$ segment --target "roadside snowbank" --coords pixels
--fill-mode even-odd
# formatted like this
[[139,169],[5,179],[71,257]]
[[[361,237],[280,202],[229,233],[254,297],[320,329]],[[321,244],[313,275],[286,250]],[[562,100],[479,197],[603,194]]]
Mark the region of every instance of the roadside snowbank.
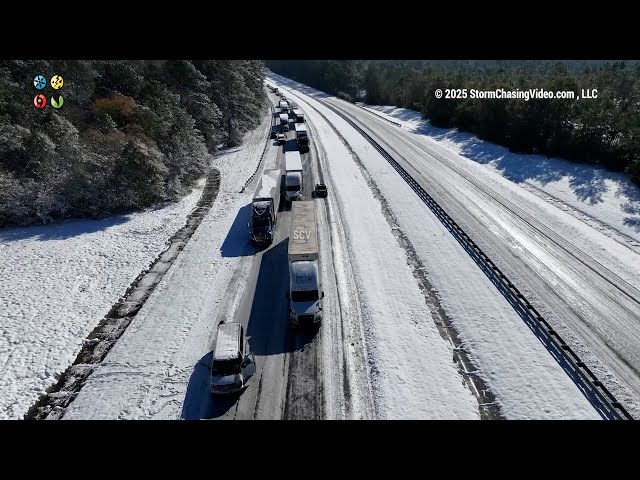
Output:
[[179,419],[181,414],[190,376],[208,354],[219,307],[225,301],[239,302],[245,287],[243,283],[233,291],[228,291],[231,279],[240,261],[253,253],[246,234],[246,207],[250,202],[253,192],[253,187],[240,194],[241,187],[253,173],[264,149],[268,123],[265,121],[259,128],[246,135],[242,146],[231,149],[216,157],[212,164],[220,171],[221,181],[219,193],[213,205],[187,244],[138,313],[134,320],[102,362],[91,375],[77,397],[67,409],[63,419]]
[[197,203],[204,186],[203,179],[196,188],[179,202],[155,209],[99,220],[74,220],[51,225],[0,230],[0,366],[0,419],[20,419],[44,391],[57,381],[56,375],[64,371],[82,348],[82,339],[88,335],[143,269],[147,268],[164,248],[167,240],[182,226]]

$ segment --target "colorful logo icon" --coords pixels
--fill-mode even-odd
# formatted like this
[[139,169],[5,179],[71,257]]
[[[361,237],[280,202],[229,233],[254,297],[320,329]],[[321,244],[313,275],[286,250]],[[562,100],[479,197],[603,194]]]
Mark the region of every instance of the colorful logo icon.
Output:
[[46,97],[42,94],[37,94],[34,98],[34,104],[36,108],[41,109],[45,107],[47,101]]
[[62,88],[64,82],[62,76],[58,75],[54,75],[51,79],[51,85],[55,90]]
[[42,75],[37,75],[36,77],[35,75],[33,82],[36,89],[43,89],[46,85],[46,78]]
[[51,103],[53,107],[53,108],[57,109],[62,107],[64,101],[62,96],[60,96],[58,97],[58,101],[56,101],[55,97],[52,96],[51,99]]

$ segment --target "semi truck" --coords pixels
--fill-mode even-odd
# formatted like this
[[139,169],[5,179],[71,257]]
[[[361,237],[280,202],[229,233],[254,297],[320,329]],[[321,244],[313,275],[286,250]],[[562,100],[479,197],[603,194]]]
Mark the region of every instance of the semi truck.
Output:
[[279,116],[280,120],[280,124],[283,130],[284,131],[288,131],[289,127],[289,119],[287,114],[285,113],[281,113]]
[[303,185],[303,172],[301,158],[299,151],[289,151],[285,152],[285,197],[287,201],[291,202],[291,201],[300,199],[302,195]]
[[280,169],[271,169],[265,170],[256,189],[252,203],[250,222],[248,224],[250,239],[254,245],[272,244],[274,238],[281,195],[281,183],[282,173]]
[[305,123],[304,114],[301,109],[296,108],[294,109],[293,110],[293,116],[294,118],[296,123]]
[[308,131],[306,125],[297,123],[296,122],[295,127],[296,141],[300,152],[305,152],[309,151],[309,140]]
[[288,112],[289,107],[288,102],[284,100],[280,100],[279,105],[281,112],[286,113]]
[[290,326],[295,327],[309,324],[318,325],[322,320],[322,308],[321,301],[325,294],[321,289],[318,242],[314,201],[307,200],[293,203],[291,210],[291,223],[288,247],[289,275],[290,283],[287,297],[289,301],[289,314]]

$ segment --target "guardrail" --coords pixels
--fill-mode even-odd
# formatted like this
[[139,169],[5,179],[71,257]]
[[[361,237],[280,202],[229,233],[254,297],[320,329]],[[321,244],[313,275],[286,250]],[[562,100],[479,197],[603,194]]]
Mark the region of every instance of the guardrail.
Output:
[[389,119],[370,109],[366,108],[361,105],[357,104],[359,103],[354,103],[356,106],[368,112],[373,114],[386,121],[396,126],[401,127],[402,125]]
[[[254,171],[251,175],[245,182],[242,187],[239,193],[244,193],[249,183],[253,180],[259,169],[262,164],[262,162],[267,151],[268,143],[269,145],[270,138],[267,138],[264,148],[259,161]],[[270,124],[273,124],[273,118],[274,108],[272,104],[269,106],[271,107],[272,117]]]
[[393,167],[454,236],[501,292],[549,351],[556,360],[578,387],[596,410],[605,419],[621,420],[633,418],[571,348],[532,305],[499,268],[447,213],[395,159],[363,129],[340,111],[326,102],[315,98],[342,118],[361,134]]

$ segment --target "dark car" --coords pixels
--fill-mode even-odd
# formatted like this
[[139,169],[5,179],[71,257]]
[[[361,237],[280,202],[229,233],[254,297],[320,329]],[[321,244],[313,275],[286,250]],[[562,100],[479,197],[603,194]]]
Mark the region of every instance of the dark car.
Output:
[[322,198],[326,198],[328,194],[327,188],[325,184],[316,184],[315,192],[316,196],[317,197]]

